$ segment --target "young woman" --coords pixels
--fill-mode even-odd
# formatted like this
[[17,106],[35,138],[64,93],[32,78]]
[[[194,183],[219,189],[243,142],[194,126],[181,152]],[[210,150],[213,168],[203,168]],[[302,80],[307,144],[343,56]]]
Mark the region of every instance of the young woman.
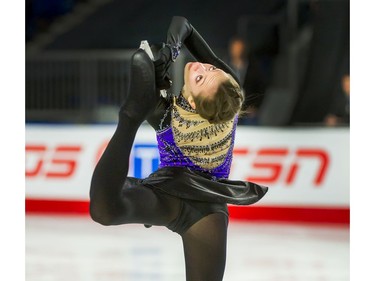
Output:
[[[237,79],[230,68],[214,54],[208,45],[190,23],[184,17],[173,17],[167,36],[167,43],[157,52],[158,58],[154,63],[143,49],[135,51],[131,61],[131,74],[128,95],[120,109],[118,125],[92,176],[90,195],[90,212],[93,220],[104,225],[115,225],[133,223],[140,223],[148,227],[154,225],[164,226],[180,235],[183,241],[186,269],[186,280],[193,281],[222,280],[225,266],[228,217],[227,203],[243,205],[255,203],[267,193],[267,188],[249,182],[228,180],[232,158],[237,119],[243,101],[243,97]],[[129,156],[137,130],[144,120],[148,121],[156,132],[160,157],[159,169],[143,180],[127,177]],[[181,93],[161,98],[159,90],[170,86],[168,75],[168,69],[172,62],[176,61],[183,43],[198,61],[186,64],[184,71],[184,84]]]

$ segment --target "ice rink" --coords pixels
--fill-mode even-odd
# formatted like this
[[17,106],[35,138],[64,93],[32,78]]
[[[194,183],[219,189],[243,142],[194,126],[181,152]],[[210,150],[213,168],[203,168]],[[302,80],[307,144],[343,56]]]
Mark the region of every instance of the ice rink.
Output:
[[[141,281],[184,281],[184,263],[182,245],[179,236],[162,227],[154,227],[147,229],[139,225],[105,227],[95,223],[87,216],[55,216],[27,215],[25,221],[26,246],[25,253],[25,272],[27,281]],[[283,223],[262,223],[230,221],[228,237],[227,260],[224,280],[231,281],[344,281],[349,280],[349,226],[287,224]]]

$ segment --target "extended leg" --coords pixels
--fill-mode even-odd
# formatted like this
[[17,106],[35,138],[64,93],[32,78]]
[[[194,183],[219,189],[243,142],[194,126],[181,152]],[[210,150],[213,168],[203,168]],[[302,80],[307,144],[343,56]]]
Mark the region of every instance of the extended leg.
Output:
[[227,231],[228,220],[226,215],[222,213],[214,213],[203,218],[188,229],[182,236],[184,249],[186,269],[186,281],[221,281],[223,277],[224,273],[226,258],[226,253]]

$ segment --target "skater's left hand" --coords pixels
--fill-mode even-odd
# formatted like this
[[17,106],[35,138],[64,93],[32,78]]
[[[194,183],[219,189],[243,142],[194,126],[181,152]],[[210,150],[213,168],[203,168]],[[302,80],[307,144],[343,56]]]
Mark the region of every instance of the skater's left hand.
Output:
[[171,65],[172,61],[172,56],[170,47],[164,44],[163,46],[158,52],[154,62],[155,72],[155,78],[156,86],[158,90],[168,89],[172,86],[172,82],[170,78],[169,69]]

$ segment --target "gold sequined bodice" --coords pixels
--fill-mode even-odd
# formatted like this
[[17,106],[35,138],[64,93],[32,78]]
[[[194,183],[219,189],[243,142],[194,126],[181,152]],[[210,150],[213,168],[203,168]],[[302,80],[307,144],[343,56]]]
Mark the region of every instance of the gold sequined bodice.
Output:
[[207,120],[203,118],[193,110],[181,94],[180,96],[174,99],[173,104],[171,125],[172,125],[174,139],[176,144],[185,156],[189,157],[195,164],[205,169],[211,170],[221,165],[226,158],[231,147],[234,122],[234,120],[219,124],[210,124]]

